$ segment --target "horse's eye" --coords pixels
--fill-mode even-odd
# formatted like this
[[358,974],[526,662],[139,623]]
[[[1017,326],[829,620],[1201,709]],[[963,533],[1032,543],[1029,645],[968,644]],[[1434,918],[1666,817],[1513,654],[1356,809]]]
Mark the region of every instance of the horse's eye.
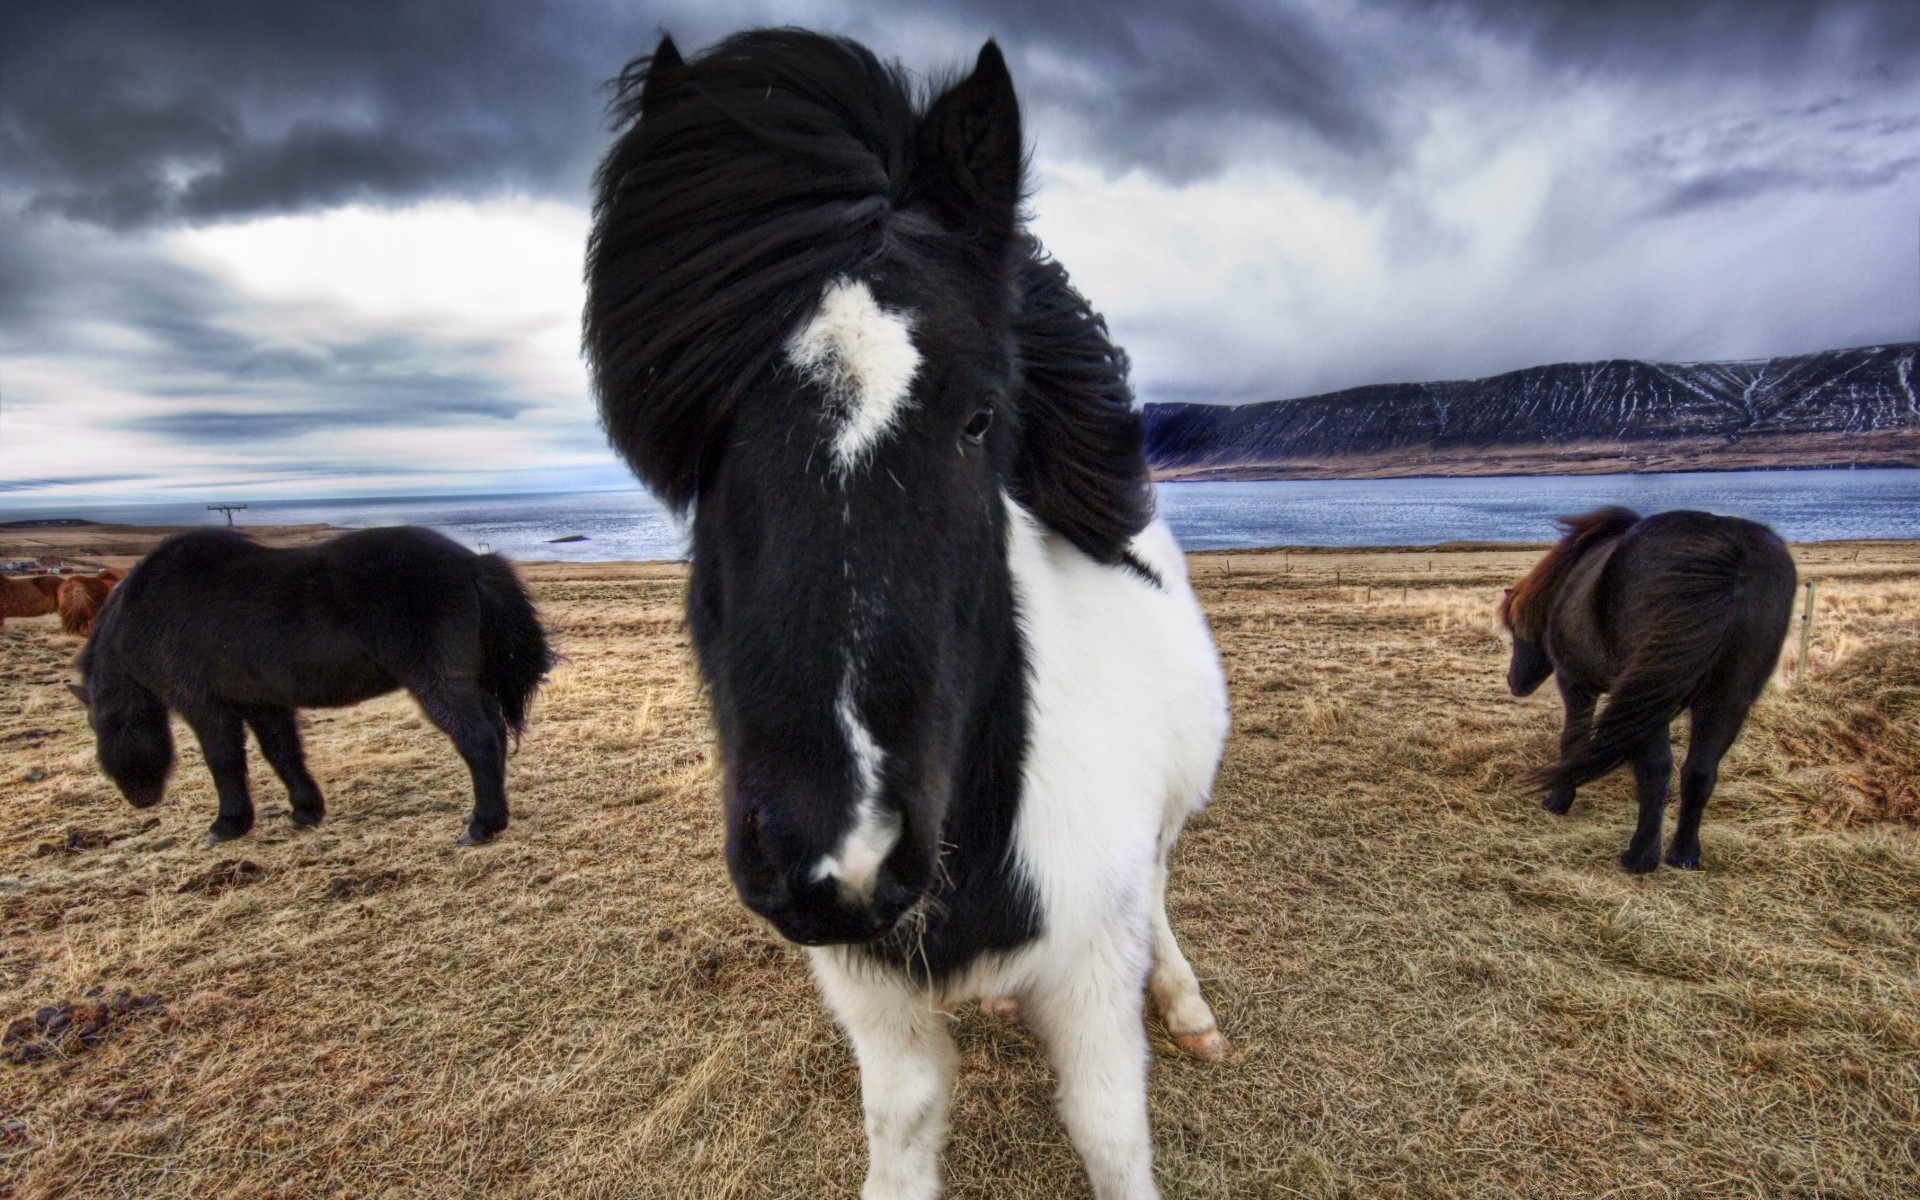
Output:
[[982,407],[975,412],[963,428],[963,435],[968,441],[977,444],[982,441],[993,420],[994,410],[990,404]]

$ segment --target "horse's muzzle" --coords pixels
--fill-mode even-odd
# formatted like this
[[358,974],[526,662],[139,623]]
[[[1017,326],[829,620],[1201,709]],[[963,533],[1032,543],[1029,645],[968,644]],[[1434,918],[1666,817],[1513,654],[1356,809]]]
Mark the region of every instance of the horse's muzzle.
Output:
[[146,809],[157,805],[164,797],[164,786],[159,786],[123,788],[123,794],[130,804],[137,809]]
[[865,943],[887,935],[920,898],[884,873],[870,902],[848,901],[831,882],[810,883],[798,889],[780,888],[765,892],[740,886],[736,879],[736,890],[744,904],[770,923],[786,939],[802,945]]

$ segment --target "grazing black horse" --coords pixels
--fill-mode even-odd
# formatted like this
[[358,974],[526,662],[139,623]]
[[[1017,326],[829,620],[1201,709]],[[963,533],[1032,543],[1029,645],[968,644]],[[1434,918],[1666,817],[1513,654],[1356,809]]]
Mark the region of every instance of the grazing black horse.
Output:
[[510,565],[495,555],[477,555],[427,528],[399,527],[351,532],[310,548],[270,549],[227,529],[185,532],[165,540],[113,590],[78,665],[85,683],[74,691],[87,706],[101,765],[131,803],[143,809],[160,801],[175,758],[167,711],[178,712],[196,733],[217,788],[220,809],[206,844],[246,834],[254,823],[244,755],[247,727],[289,791],[295,823],[317,826],[325,813],[322,797],[304,762],[294,709],[349,705],[405,687],[453,742],[471,770],[476,802],[462,844],[483,844],[509,823],[503,782],[508,735],[523,731],[528,701],[553,662],[536,612]]
[[667,40],[623,74],[618,110],[625,128],[601,167],[588,267],[587,346],[610,439],[658,495],[693,518],[688,624],[714,709],[723,764],[727,860],[740,899],[810,951],[818,984],[855,1044],[867,1112],[869,1200],[935,1195],[955,1053],[941,1006],[1011,998],[1047,1046],[1060,1078],[1060,1110],[1101,1200],[1153,1197],[1143,994],[1184,1049],[1214,1059],[1229,1049],[1166,920],[1167,858],[1186,818],[1206,799],[1227,726],[1224,678],[1176,543],[1158,520],[1123,357],[1098,317],[1020,225],[1023,151],[1018,104],[1002,54],[989,42],[966,78],[926,90],[855,43],[782,29],[739,34],[686,61]]
[[[1515,696],[1527,696],[1552,673],[1558,681],[1566,711],[1559,761],[1538,775],[1548,811],[1566,814],[1578,787],[1631,760],[1639,797],[1638,825],[1621,862],[1626,871],[1647,872],[1658,866],[1661,828],[1672,764],[1668,723],[1683,709],[1691,711],[1689,745],[1681,773],[1681,808],[1666,863],[1694,870],[1700,866],[1698,828],[1722,759],[1775,666],[1790,622],[1797,569],[1783,543],[1771,530],[1754,522],[1691,511],[1672,511],[1644,519],[1620,507],[1562,520],[1565,536],[1503,599],[1500,614],[1514,641],[1507,683]],[[1610,696],[1596,721],[1592,715],[1600,693]]]

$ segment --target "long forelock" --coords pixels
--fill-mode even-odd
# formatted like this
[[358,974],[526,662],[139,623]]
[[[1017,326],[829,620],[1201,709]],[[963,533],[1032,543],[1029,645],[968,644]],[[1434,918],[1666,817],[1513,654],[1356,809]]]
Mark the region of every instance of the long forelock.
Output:
[[693,503],[702,471],[747,390],[779,368],[790,338],[817,312],[835,279],[858,279],[888,251],[890,225],[910,185],[911,140],[922,105],[903,72],[852,42],[789,30],[740,33],[672,71],[672,100],[642,118],[639,100],[647,72],[630,67],[621,77],[614,112],[628,123],[599,171],[587,262],[586,348],[609,438],[652,489],[678,511]]

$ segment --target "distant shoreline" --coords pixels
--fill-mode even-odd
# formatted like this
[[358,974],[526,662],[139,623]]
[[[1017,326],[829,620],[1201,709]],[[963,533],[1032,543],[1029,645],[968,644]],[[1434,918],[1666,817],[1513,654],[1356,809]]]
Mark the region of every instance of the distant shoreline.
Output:
[[[225,528],[219,525],[181,526],[114,524],[21,527],[0,524],[0,560],[55,555],[94,567],[131,567],[168,536],[192,528]],[[1538,539],[1506,542],[1486,539],[1461,539],[1437,543],[1382,543],[1359,545],[1282,544],[1185,550],[1189,557],[1215,558],[1236,555],[1289,555],[1336,558],[1372,554],[1447,554],[1545,550],[1552,542]],[[539,579],[612,577],[638,568],[652,573],[673,574],[686,570],[686,560],[672,558],[575,561],[548,558],[508,556],[516,565],[531,569]],[[235,527],[266,545],[280,547],[315,544],[353,530],[344,527],[310,523],[284,526],[260,525]],[[1791,541],[1794,546],[1859,547],[1920,544],[1918,538],[1840,538]],[[40,535],[23,542],[20,533]]]
[[1908,457],[1794,461],[1778,455],[1755,455],[1750,462],[1722,448],[1708,464],[1696,453],[1684,449],[1668,450],[1666,458],[1619,448],[1586,450],[1571,458],[1498,450],[1437,453],[1426,447],[1417,455],[1342,456],[1314,461],[1244,462],[1194,465],[1153,469],[1155,483],[1311,481],[1379,479],[1519,478],[1673,474],[1722,474],[1757,471],[1789,471],[1920,470],[1920,463]]

